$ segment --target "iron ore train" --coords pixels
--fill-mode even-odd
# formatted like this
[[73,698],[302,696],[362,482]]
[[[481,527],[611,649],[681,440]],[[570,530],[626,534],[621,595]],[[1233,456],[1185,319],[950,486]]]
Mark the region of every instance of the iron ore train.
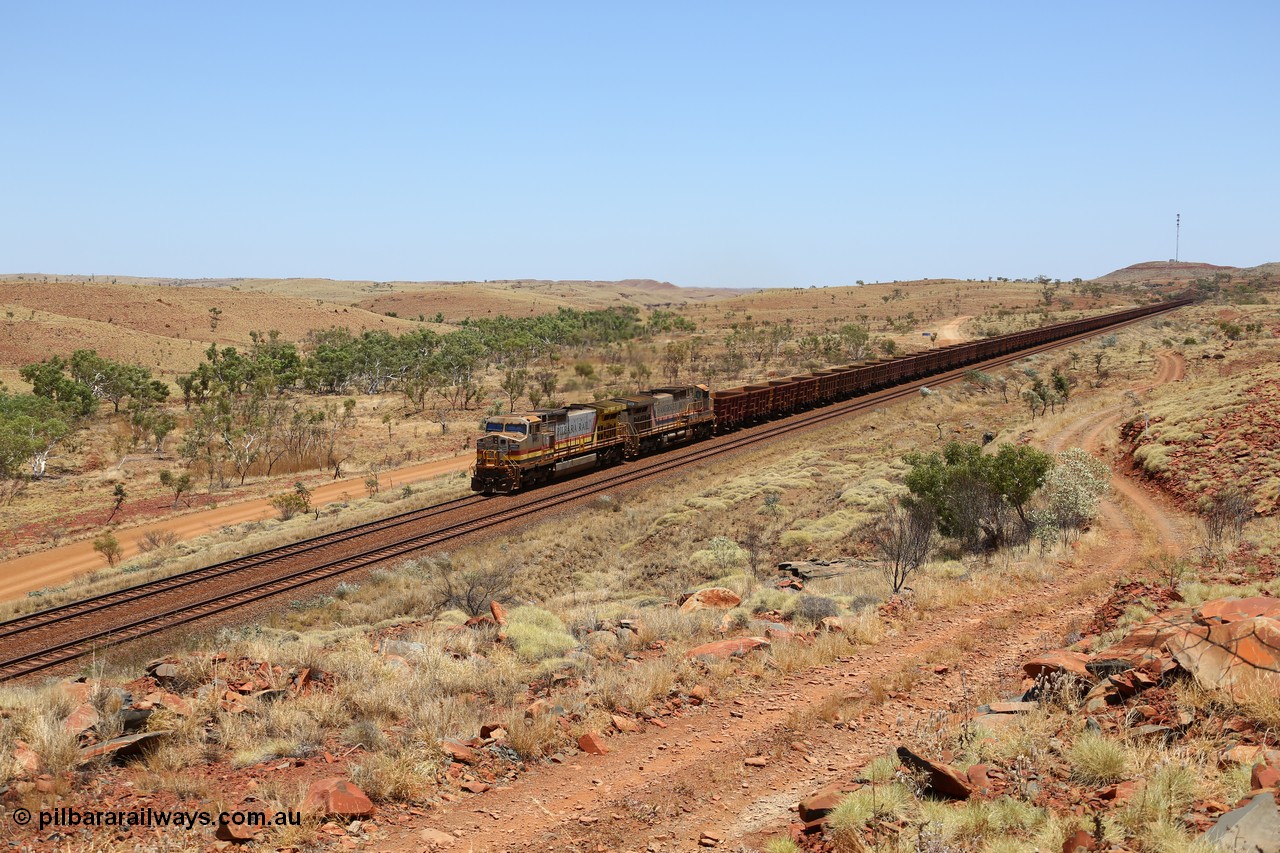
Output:
[[710,390],[706,385],[675,385],[656,388],[625,397],[492,417],[484,420],[484,435],[476,441],[476,461],[472,471],[471,489],[487,494],[515,492],[572,473],[615,464],[680,443],[701,439],[773,418],[780,417],[1087,332],[1091,332],[1191,303],[1190,299],[1180,299],[972,342],[955,344],[920,353],[857,363],[725,390]]

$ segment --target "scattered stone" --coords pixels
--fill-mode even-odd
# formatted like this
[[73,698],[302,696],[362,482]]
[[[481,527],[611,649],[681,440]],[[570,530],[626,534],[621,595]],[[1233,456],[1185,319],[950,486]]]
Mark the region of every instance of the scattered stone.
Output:
[[419,837],[425,845],[427,850],[445,849],[453,845],[455,841],[455,837],[447,833],[433,829],[427,828],[420,831]]
[[731,590],[721,587],[712,587],[705,589],[699,590],[688,597],[680,606],[681,612],[690,612],[707,609],[727,610],[738,606],[741,602],[741,598]]
[[490,600],[490,609],[493,621],[499,626],[507,626],[507,611],[500,603],[495,600]]
[[1080,829],[1065,839],[1062,848],[1062,853],[1077,853],[1077,851],[1094,851],[1098,849],[1097,841],[1092,834],[1082,829]]
[[487,739],[491,738],[498,739],[505,738],[506,732],[504,724],[500,722],[491,722],[481,725],[479,734],[482,739]]
[[970,787],[975,793],[985,795],[990,794],[990,781],[988,773],[989,769],[986,764],[979,763],[970,766],[966,772],[966,779]]
[[839,804],[845,795],[838,784],[833,785],[822,788],[799,802],[797,810],[800,818],[806,825],[825,819]]
[[923,758],[905,747],[899,747],[897,753],[900,763],[912,771],[925,775],[925,788],[940,795],[956,799],[967,799],[973,792],[967,778],[952,767]]
[[256,840],[257,832],[256,828],[249,826],[227,822],[220,822],[215,832],[215,838],[222,841],[232,842],[237,844],[251,842]]
[[39,768],[40,761],[37,753],[29,747],[27,743],[20,739],[14,739],[13,758],[24,775],[34,776]]
[[595,733],[588,733],[579,737],[577,742],[579,749],[586,753],[594,755],[603,755],[607,754],[609,750],[601,736]]
[[303,804],[303,810],[317,812],[330,816],[361,818],[371,815],[374,810],[372,802],[359,788],[343,777],[326,777],[318,780],[311,784]]
[[742,637],[708,643],[689,650],[685,655],[686,659],[693,659],[705,657],[719,659],[727,659],[744,656],[750,652],[769,648],[770,644],[767,639],[759,637]]
[[380,641],[379,651],[381,655],[405,658],[410,657],[424,652],[426,647],[422,643],[388,639],[384,639]]
[[1280,813],[1272,793],[1264,792],[1255,796],[1245,805],[1221,816],[1215,825],[1202,835],[1202,839],[1225,850],[1273,853],[1280,850]]
[[1274,764],[1280,767],[1280,750],[1254,745],[1246,745],[1240,744],[1225,750],[1220,756],[1220,763],[1225,764],[1253,765],[1259,763]]
[[1028,677],[1037,678],[1063,673],[1091,681],[1093,677],[1086,666],[1089,659],[1086,655],[1065,650],[1058,650],[1049,652],[1032,659],[1023,664],[1023,669]]
[[470,780],[462,783],[459,787],[463,790],[473,794],[481,794],[490,790],[492,786],[486,783],[475,780]]
[[767,766],[767,758],[760,756],[754,756],[745,759],[744,764],[749,767],[760,768]]
[[86,702],[74,709],[64,722],[63,727],[64,731],[76,736],[81,735],[98,724],[100,717],[96,709]]
[[261,690],[251,694],[251,698],[255,699],[260,702],[269,703],[281,701],[288,697],[289,693],[286,689],[278,688]]
[[611,715],[611,720],[614,727],[620,732],[635,733],[639,732],[643,729],[640,724],[634,720],[617,715]]
[[698,842],[701,847],[714,847],[723,842],[724,838],[722,834],[708,831],[704,831],[700,836]]
[[1037,709],[1040,704],[1036,701],[1005,701],[1003,702],[993,702],[988,705],[978,708],[980,712],[995,714],[1013,714],[1026,713]]
[[[175,680],[179,677],[180,673],[179,667],[171,663],[162,663],[151,670],[151,674],[159,681],[171,681]],[[223,839],[226,840],[237,840],[235,839]]]
[[152,745],[170,734],[169,730],[156,730],[123,736],[81,749],[78,756],[78,763],[83,763],[106,756],[111,756],[112,760],[118,760],[135,757],[141,754]]
[[438,741],[442,750],[454,761],[469,765],[477,763],[482,758],[476,750],[466,745],[454,740],[443,739]]
[[1264,763],[1259,763],[1254,766],[1251,773],[1251,786],[1254,790],[1267,788],[1272,789],[1280,787],[1280,771],[1275,766]]

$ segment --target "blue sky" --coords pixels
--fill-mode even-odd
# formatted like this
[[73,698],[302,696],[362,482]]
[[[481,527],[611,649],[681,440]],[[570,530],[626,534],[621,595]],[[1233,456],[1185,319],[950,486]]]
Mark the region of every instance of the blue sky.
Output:
[[1182,259],[1244,265],[1280,260],[1280,80],[1274,58],[1280,3],[749,3],[333,3],[31,3],[3,4],[0,153],[0,272],[103,273],[192,277],[291,276],[374,279],[655,278],[692,286],[808,286],[923,277],[1094,276],[1132,262],[1173,257],[1174,214],[1183,214]]

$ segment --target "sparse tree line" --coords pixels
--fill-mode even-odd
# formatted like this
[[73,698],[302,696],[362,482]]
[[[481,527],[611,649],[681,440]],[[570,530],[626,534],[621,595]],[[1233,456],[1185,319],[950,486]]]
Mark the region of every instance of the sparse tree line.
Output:
[[[400,336],[372,331],[356,335],[343,328],[312,331],[300,345],[281,339],[279,332],[253,333],[247,350],[210,345],[196,369],[175,379],[188,420],[178,451],[187,469],[182,473],[165,472],[176,503],[199,479],[211,489],[243,481],[250,475],[333,468],[336,476],[345,457],[340,444],[354,422],[355,399],[307,402],[295,392],[332,397],[355,394],[400,393],[415,413],[434,405],[438,412],[472,409],[487,396],[480,379],[491,364],[503,369],[502,389],[512,406],[526,392],[534,404],[555,394],[558,376],[554,369],[531,369],[535,357],[554,365],[562,348],[617,350],[620,344],[661,332],[694,330],[692,322],[670,311],[654,310],[646,322],[634,306],[591,311],[561,309],[557,313],[525,318],[500,317],[462,320],[458,331],[442,334],[424,328]],[[166,406],[171,388],[142,367],[106,358],[91,350],[76,350],[68,359],[58,355],[22,368],[19,375],[33,386],[30,395],[0,390],[0,504],[11,502],[30,481],[44,478],[49,458],[74,443],[76,432],[96,415],[103,400],[128,424],[132,444],[160,453],[179,420]],[[633,378],[648,378],[648,367],[632,370]],[[625,368],[609,365],[615,381]],[[210,315],[211,328],[216,328],[221,311]]]

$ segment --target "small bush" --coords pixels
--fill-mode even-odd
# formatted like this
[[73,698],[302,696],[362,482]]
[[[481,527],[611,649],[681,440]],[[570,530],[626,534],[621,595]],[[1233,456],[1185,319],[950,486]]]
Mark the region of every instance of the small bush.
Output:
[[535,662],[561,656],[578,644],[567,632],[563,624],[555,615],[536,607],[526,606],[515,608],[509,613],[507,630],[508,638],[519,657],[527,661]]
[[802,853],[802,849],[793,841],[789,838],[776,838],[766,843],[763,849],[765,853]]
[[1073,776],[1086,784],[1106,784],[1119,781],[1124,778],[1128,768],[1128,757],[1123,747],[1102,735],[1087,731],[1079,737],[1069,751],[1068,756],[1071,763]]
[[168,530],[158,530],[145,533],[138,541],[138,546],[141,552],[146,553],[171,547],[179,541],[179,537],[176,532]]
[[423,752],[415,749],[401,748],[396,750],[366,756],[359,764],[351,766],[351,780],[375,802],[399,802],[419,800],[435,787],[437,764]]
[[874,818],[893,820],[904,815],[913,799],[906,787],[899,783],[884,785],[869,785],[861,788],[843,798],[828,818],[828,825],[837,841],[848,844],[860,844],[862,829]]
[[106,560],[109,566],[114,567],[120,559],[123,553],[121,545],[115,536],[108,532],[94,539],[92,543],[93,550],[101,554]]
[[839,615],[840,609],[836,601],[828,597],[806,594],[800,594],[792,599],[784,609],[785,614],[792,618],[812,624],[816,624],[825,618]]

